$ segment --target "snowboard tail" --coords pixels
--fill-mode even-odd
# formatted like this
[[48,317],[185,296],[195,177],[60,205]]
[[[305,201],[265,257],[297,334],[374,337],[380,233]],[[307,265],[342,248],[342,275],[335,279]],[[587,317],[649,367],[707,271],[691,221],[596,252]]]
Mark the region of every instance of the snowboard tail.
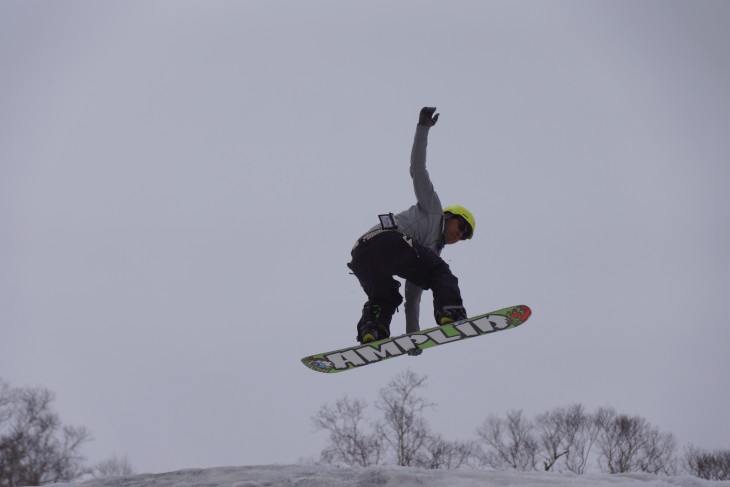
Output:
[[531,309],[524,305],[518,305],[469,318],[453,323],[366,344],[361,344],[338,350],[309,356],[301,359],[304,365],[313,370],[324,373],[334,373],[349,370],[403,355],[415,349],[423,350],[441,345],[517,327],[526,321],[531,315]]

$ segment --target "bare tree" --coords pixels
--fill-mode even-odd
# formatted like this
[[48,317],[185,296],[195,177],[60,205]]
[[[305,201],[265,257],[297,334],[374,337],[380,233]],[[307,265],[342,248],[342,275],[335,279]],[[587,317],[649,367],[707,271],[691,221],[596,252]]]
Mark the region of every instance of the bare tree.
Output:
[[508,413],[505,419],[491,414],[481,427],[477,429],[477,434],[488,446],[484,461],[493,468],[512,468],[518,470],[535,470],[538,445],[533,433],[533,426],[530,421],[524,418],[521,410],[513,410]]
[[635,466],[639,450],[642,446],[645,439],[646,422],[643,418],[620,415],[612,408],[600,408],[596,416],[600,429],[598,440],[598,446],[600,453],[599,464],[602,470],[613,474],[630,472],[636,470]]
[[585,413],[582,405],[576,404],[567,408],[565,420],[566,422],[567,435],[572,438],[572,446],[567,454],[565,458],[565,465],[568,470],[579,475],[584,473],[589,461],[591,449],[597,438],[599,431],[598,423],[593,416]]
[[422,415],[424,410],[434,405],[416,394],[417,389],[425,386],[426,376],[419,376],[409,369],[399,374],[385,387],[380,392],[379,402],[375,405],[384,413],[384,421],[378,426],[378,431],[395,453],[396,464],[400,466],[411,466],[416,465],[429,436],[429,425]]
[[71,427],[62,425],[58,415],[51,410],[51,404],[54,399],[53,393],[45,389],[20,388],[12,390],[3,384],[0,388],[3,397],[0,401],[0,487],[13,487],[17,485],[41,485],[56,482],[72,480],[87,472],[83,467],[83,458],[80,454],[80,447],[91,438],[89,431],[82,427]]
[[558,408],[551,411],[546,412],[537,416],[535,421],[540,451],[543,457],[543,466],[545,471],[551,471],[561,457],[567,456],[573,446],[573,442],[575,437],[575,431],[567,429],[567,410],[564,408]]
[[661,432],[654,426],[649,426],[646,431],[646,440],[643,444],[638,455],[637,464],[639,470],[654,474],[676,475],[678,471],[677,461],[675,454],[677,443],[673,434]]
[[450,441],[446,440],[440,435],[434,435],[427,439],[418,462],[418,466],[431,469],[457,469],[468,465],[477,455],[478,446],[472,441]]
[[417,466],[434,469],[438,468],[455,469],[475,462],[479,448],[473,441],[448,441],[441,436],[432,434],[423,412],[434,405],[417,394],[419,388],[425,387],[426,376],[419,376],[409,369],[398,375],[380,391],[379,401],[375,406],[384,413],[382,419],[373,424],[374,434],[364,432],[366,403],[361,400],[351,400],[346,397],[337,401],[334,407],[325,406],[312,418],[316,427],[330,432],[329,444],[321,453],[321,463],[368,466],[386,461],[402,466]]
[[312,418],[316,428],[325,430],[330,432],[329,443],[322,452],[321,457],[323,463],[336,465],[340,464],[365,466],[379,464],[384,448],[382,440],[375,435],[366,433],[363,428],[366,422],[364,414],[367,404],[364,400],[344,398],[336,402],[335,407],[325,406]]
[[11,391],[9,385],[4,381],[0,378],[0,425],[2,425],[10,416],[11,411],[9,406],[11,401]]
[[708,480],[730,480],[730,450],[719,450],[711,451],[700,449],[690,444],[686,449],[683,461],[685,470],[690,474]]
[[115,477],[134,475],[135,472],[127,456],[125,455],[120,457],[114,454],[113,456],[100,462],[92,468],[92,476],[96,478]]
[[7,452],[8,448],[6,445],[7,441],[5,437],[6,422],[11,418],[11,392],[8,384],[0,378],[0,487],[4,487],[10,485],[12,461]]
[[643,418],[636,416],[619,415],[611,408],[600,408],[596,414],[596,420],[599,425],[599,433],[597,442],[600,453],[599,462],[601,469],[610,473],[622,473],[634,471],[641,471],[653,473],[662,473],[670,475],[676,473],[676,461],[674,455],[676,447],[676,441],[672,433],[662,433]]
[[[598,429],[590,416],[584,412],[583,405],[575,404],[568,407],[558,408],[544,413],[537,416],[534,423],[540,452],[543,458],[542,465],[547,472],[559,465],[564,465],[567,470],[579,474],[583,474],[587,465],[591,449],[596,438]],[[558,462],[562,459],[562,463]]]

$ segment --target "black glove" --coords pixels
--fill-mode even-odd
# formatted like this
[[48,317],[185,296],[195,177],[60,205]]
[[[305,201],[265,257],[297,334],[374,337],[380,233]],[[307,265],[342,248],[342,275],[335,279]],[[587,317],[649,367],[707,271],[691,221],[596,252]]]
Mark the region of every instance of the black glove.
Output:
[[428,126],[434,126],[439,118],[439,114],[438,113],[434,115],[435,110],[436,112],[436,107],[425,107],[420,111],[419,120],[419,125]]

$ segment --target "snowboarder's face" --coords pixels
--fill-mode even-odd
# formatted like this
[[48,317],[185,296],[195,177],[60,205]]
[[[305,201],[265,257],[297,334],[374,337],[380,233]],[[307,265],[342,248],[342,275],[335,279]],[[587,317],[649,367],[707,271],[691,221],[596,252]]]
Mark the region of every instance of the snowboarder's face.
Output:
[[456,243],[461,240],[464,235],[466,229],[464,228],[462,223],[456,218],[450,218],[447,222],[445,232],[445,244],[452,244]]

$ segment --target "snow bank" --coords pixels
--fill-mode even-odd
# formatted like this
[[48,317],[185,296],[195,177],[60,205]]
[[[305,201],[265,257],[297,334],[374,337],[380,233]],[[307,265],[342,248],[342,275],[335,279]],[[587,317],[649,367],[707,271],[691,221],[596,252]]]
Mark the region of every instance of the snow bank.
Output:
[[201,487],[265,487],[286,486],[309,487],[436,487],[548,487],[553,486],[580,487],[730,487],[730,481],[712,482],[692,477],[669,477],[646,474],[600,475],[593,474],[581,476],[540,472],[505,472],[462,470],[454,471],[396,467],[339,468],[319,466],[286,465],[268,465],[263,466],[229,467],[202,469],[191,469],[159,474],[144,474],[126,477],[96,479],[81,483],[63,484],[53,484],[57,487],[81,486],[86,487]]

